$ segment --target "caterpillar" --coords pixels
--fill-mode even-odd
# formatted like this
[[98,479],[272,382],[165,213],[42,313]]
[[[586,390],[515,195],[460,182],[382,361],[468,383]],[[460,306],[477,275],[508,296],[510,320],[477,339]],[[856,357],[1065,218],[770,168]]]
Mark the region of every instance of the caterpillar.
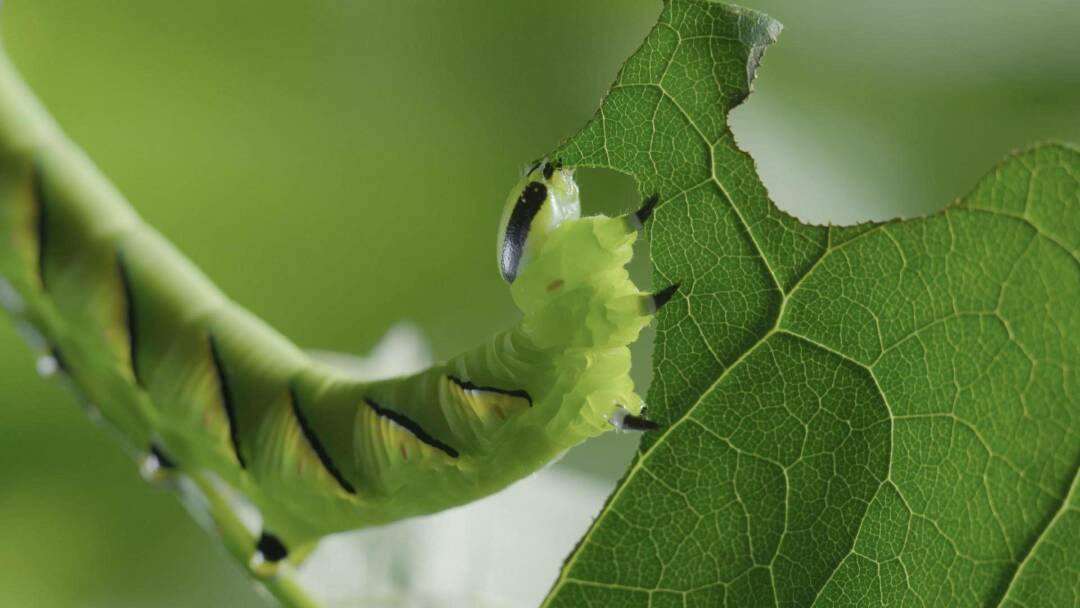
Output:
[[112,427],[144,453],[142,469],[153,478],[207,470],[248,499],[261,514],[262,532],[249,550],[256,573],[272,573],[281,561],[299,561],[325,535],[438,511],[488,495],[535,471],[572,446],[612,429],[653,429],[630,377],[630,345],[679,286],[674,284],[652,295],[638,290],[626,270],[635,240],[659,201],[653,195],[635,212],[619,217],[583,217],[573,169],[545,159],[528,168],[507,199],[497,240],[497,267],[521,313],[520,321],[465,352],[416,374],[374,382],[359,381],[315,359],[229,299],[157,232],[146,224],[59,129],[0,54],[0,299],[22,327],[30,328],[42,352],[39,370],[64,374]]

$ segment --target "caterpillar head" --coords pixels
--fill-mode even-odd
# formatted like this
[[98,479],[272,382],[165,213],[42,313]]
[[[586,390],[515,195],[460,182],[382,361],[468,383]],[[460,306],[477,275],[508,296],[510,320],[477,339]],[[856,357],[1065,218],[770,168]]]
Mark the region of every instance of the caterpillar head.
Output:
[[580,204],[578,188],[573,178],[573,170],[562,168],[560,164],[545,161],[534,164],[512,190],[504,209],[498,239],[498,259],[501,275],[508,283],[512,283],[541,245],[545,238],[565,220],[580,218]]

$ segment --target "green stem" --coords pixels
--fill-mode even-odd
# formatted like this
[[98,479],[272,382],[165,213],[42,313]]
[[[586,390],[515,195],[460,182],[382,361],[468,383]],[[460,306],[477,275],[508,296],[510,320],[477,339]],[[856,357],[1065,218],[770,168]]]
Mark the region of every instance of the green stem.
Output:
[[[55,121],[20,76],[0,44],[0,153],[28,158],[47,153],[51,164],[62,166],[62,170],[72,183],[98,204],[122,217],[134,218],[134,212],[120,193],[86,155],[66,137]],[[250,572],[248,561],[254,550],[255,540],[219,490],[203,472],[192,472],[187,474],[206,498],[210,515],[226,549],[246,571]],[[258,582],[286,608],[318,608],[318,603],[305,592],[286,566],[274,577],[257,578]]]

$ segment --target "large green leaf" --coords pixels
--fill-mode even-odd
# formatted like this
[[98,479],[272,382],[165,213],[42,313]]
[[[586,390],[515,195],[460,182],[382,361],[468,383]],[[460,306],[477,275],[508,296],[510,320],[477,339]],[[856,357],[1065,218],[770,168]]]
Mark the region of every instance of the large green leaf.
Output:
[[659,320],[650,411],[664,429],[646,440],[623,481],[571,557],[547,601],[550,606],[945,605],[1075,606],[1080,600],[1080,492],[1076,487],[1080,437],[1080,151],[1065,145],[1040,145],[1007,159],[964,198],[929,218],[848,227],[804,226],[772,205],[748,155],[736,147],[725,114],[747,96],[762,53],[781,28],[765,15],[697,0],[670,0],[642,48],[628,61],[595,118],[556,153],[572,165],[612,168],[635,176],[643,194],[659,193],[663,201],[649,230],[656,285],[683,284]]

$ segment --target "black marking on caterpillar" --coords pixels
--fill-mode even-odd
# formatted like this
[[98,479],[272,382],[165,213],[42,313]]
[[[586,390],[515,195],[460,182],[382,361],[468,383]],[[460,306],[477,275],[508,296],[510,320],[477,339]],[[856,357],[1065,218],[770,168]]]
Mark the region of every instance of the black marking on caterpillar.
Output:
[[264,530],[260,535],[256,543],[255,549],[267,562],[274,563],[279,562],[287,557],[289,552],[287,548],[279,538],[272,534]]
[[50,355],[56,362],[56,367],[59,372],[70,373],[70,369],[59,349],[54,344],[50,349]]
[[129,365],[136,384],[140,387],[145,387],[138,371],[138,346],[137,313],[130,273],[126,265],[122,251],[117,253],[117,263],[125,305],[125,323],[129,340]]
[[225,371],[216,340],[212,333],[208,333],[208,338],[212,362],[217,378],[223,406],[228,420],[230,435],[230,439],[234,454],[241,468],[246,469],[246,463],[240,447],[239,432],[235,407],[228,377]]
[[404,428],[422,442],[445,453],[453,458],[457,458],[460,454],[456,449],[437,439],[428,433],[414,421],[403,414],[383,407],[379,405],[370,399],[365,399],[366,404],[378,415],[388,419]]
[[461,379],[452,375],[448,375],[447,378],[463,390],[471,390],[495,393],[515,397],[526,399],[530,408],[534,405],[531,396],[525,390],[511,390],[485,386],[479,386],[470,381]]
[[302,433],[326,471],[335,479],[341,488],[350,494],[355,495],[356,489],[342,474],[331,459],[329,454],[325,449],[308,423],[301,410],[295,388],[290,386],[289,395],[292,412],[297,421]]
[[165,470],[175,470],[177,467],[176,463],[170,457],[166,456],[163,450],[157,445],[152,443],[150,446],[150,452],[156,460],[159,467]]
[[675,283],[653,295],[653,301],[655,309],[658,310],[668,303],[674,294],[676,293],[681,284]]
[[547,198],[547,188],[543,183],[533,181],[527,184],[517,201],[507,224],[500,257],[500,268],[502,276],[508,283],[512,283],[517,276],[519,264],[532,222]]
[[38,258],[37,263],[37,271],[42,291],[48,292],[46,280],[46,253],[48,240],[47,219],[47,205],[43,175],[39,163],[35,161],[31,166],[32,192],[33,201],[36,207],[37,215],[36,233]]
[[549,180],[553,177],[556,167],[552,162],[548,162],[544,164],[543,173],[545,179]]

